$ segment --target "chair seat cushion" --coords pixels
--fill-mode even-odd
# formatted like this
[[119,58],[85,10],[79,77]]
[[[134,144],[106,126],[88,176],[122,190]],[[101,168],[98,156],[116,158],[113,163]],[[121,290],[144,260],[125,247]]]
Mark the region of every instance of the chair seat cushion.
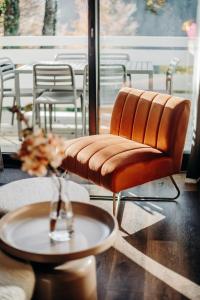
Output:
[[103,186],[113,192],[118,192],[125,189],[153,180],[173,174],[173,163],[171,158],[165,153],[147,145],[133,141],[123,137],[109,134],[97,135],[70,140],[66,142],[66,156],[63,162],[63,168],[80,176],[88,179],[99,185]]
[[[75,103],[76,98],[75,100],[74,93],[71,91],[54,91],[50,92],[45,92],[40,95],[36,100],[36,103],[57,104],[71,104]],[[78,99],[78,96],[77,97]]]

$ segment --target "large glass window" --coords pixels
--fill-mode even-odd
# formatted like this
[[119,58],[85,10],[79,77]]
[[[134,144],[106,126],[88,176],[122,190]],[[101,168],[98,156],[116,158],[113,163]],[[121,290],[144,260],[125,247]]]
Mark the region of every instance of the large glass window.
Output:
[[[108,132],[111,113],[117,90],[121,87],[125,85],[140,89],[148,89],[165,93],[170,93],[176,96],[185,97],[192,100],[192,84],[194,53],[194,47],[196,36],[196,17],[197,1],[188,0],[178,1],[150,0],[143,1],[131,0],[127,1],[123,0],[111,1],[101,0],[100,5],[100,107],[99,111],[100,115],[100,132]],[[186,143],[185,150],[190,150],[192,125],[190,120],[190,124]],[[122,76],[125,69],[126,76]],[[116,69],[111,70],[112,66]],[[108,82],[105,81],[107,76]]]
[[[117,93],[122,86],[131,86],[137,88],[171,93],[175,95],[192,99],[192,84],[194,53],[194,47],[196,36],[196,16],[197,0],[170,1],[158,0],[99,0],[100,10],[100,85],[99,128],[100,133],[108,132],[113,104]],[[1,10],[0,27],[1,40],[0,57],[8,57],[12,60],[16,67],[41,61],[53,61],[58,53],[79,54],[86,55],[85,67],[87,63],[88,36],[88,0],[46,0],[38,1],[32,0],[28,1],[22,0],[4,0]],[[6,108],[12,106],[14,97],[4,97],[3,102],[0,143],[3,152],[15,151],[19,144],[16,118],[12,126],[12,115]],[[76,74],[76,86],[78,94],[83,94],[84,98],[78,100],[78,135],[88,133],[88,75],[87,68]],[[53,130],[69,138],[74,137],[75,124],[73,120],[74,108],[56,106],[53,121]],[[32,89],[32,74],[20,74],[20,89],[27,88]],[[31,97],[20,95],[21,107],[33,101]],[[190,150],[192,126],[191,128],[191,120],[185,149]],[[7,91],[14,87],[14,83],[6,82]],[[32,112],[26,113],[31,121]],[[42,118],[45,113],[41,107]],[[82,119],[82,110],[86,111]]]

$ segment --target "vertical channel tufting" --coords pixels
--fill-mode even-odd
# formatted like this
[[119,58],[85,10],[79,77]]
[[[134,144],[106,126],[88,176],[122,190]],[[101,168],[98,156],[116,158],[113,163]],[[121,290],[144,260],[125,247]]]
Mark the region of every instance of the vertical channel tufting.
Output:
[[138,103],[140,97],[144,91],[134,89],[134,93],[130,91],[126,99],[122,113],[120,126],[119,135],[126,138],[131,139],[132,135],[132,127]]
[[128,95],[128,93],[130,89],[128,88],[125,88],[121,89],[115,101],[115,103],[113,109],[111,120],[110,131],[111,134],[117,135],[119,134],[119,130],[120,126],[122,113],[125,102]]
[[147,122],[145,135],[144,139],[144,143],[150,146],[155,147],[157,146],[157,141],[159,128],[161,120],[165,105],[170,96],[165,94],[159,94],[153,99],[149,114]]
[[143,143],[145,134],[148,117],[152,102],[152,101],[157,94],[158,93],[147,91],[142,94],[138,102],[133,125],[132,134],[132,139],[138,142]]
[[157,143],[157,147],[158,149],[171,155],[176,152],[177,145],[180,145],[180,149],[184,144],[184,136],[180,131],[179,136],[177,134],[179,126],[180,128],[181,126],[184,133],[184,126],[188,126],[186,121],[188,117],[189,113],[188,114],[189,108],[189,101],[176,97],[171,96],[168,100],[165,106],[162,116],[159,129]]
[[167,153],[169,152],[170,144],[170,136],[173,136],[173,133],[176,129],[176,125],[173,121],[173,114],[175,117],[175,110],[174,112],[175,104],[175,103],[173,99],[174,97],[171,96],[168,100],[164,108],[162,116],[158,133],[157,144],[157,148]]

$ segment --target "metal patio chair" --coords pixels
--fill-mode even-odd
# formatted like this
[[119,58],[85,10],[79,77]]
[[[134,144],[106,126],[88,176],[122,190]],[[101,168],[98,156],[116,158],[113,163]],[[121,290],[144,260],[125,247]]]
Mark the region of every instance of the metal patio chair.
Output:
[[[1,81],[0,90],[0,124],[1,126],[2,111],[4,98],[9,98],[7,97],[13,98],[13,105],[14,105],[16,100],[15,85],[15,66],[12,61],[9,57],[1,57],[0,60],[0,83]],[[32,90],[33,89],[24,88],[26,89],[21,89],[20,94],[21,96],[25,97],[25,96],[29,97],[33,95]],[[7,83],[9,82],[7,81],[11,81],[12,85],[8,87]],[[14,113],[12,116],[12,125],[14,121]]]
[[[55,59],[55,61],[65,62],[69,64],[76,64],[76,66],[80,66],[81,70],[83,68],[84,70],[84,66],[86,66],[88,62],[87,54],[85,53],[70,53],[66,52],[64,53],[60,53],[56,54]],[[80,74],[75,76],[76,78],[76,89],[78,94],[81,95],[83,94],[83,88],[84,82],[83,84],[84,79],[84,75],[82,74]],[[85,116],[84,113],[83,101],[83,97],[81,96],[80,95],[81,104],[82,120],[82,124],[83,124]],[[56,114],[53,115],[56,117]],[[84,128],[83,131],[84,133]]]
[[[74,74],[73,70],[71,66],[67,64],[36,64],[33,68],[33,78],[34,94],[33,125],[37,120],[40,125],[40,105],[42,104],[44,105],[45,121],[45,130],[47,130],[46,113],[46,106],[50,107],[49,108],[49,124],[50,132],[52,129],[52,105],[67,105],[71,104],[74,106],[75,128],[75,134],[77,137],[77,102],[78,98],[75,85],[75,81]],[[37,94],[42,89],[46,90],[40,95]]]
[[[130,55],[127,53],[101,53],[100,56],[100,64],[121,64],[125,66],[126,67],[129,62],[130,64]],[[129,74],[127,74],[127,77],[129,81],[129,86],[131,86],[131,75]]]
[[[100,93],[101,105],[108,105],[113,103],[116,96],[121,88],[126,85],[126,68],[124,65],[116,64],[101,64],[100,67]],[[83,83],[83,92],[81,97],[82,105],[82,117],[83,135],[86,134],[87,129],[86,122],[86,118],[88,114],[89,97],[88,92],[88,84],[89,80],[88,73],[88,65],[86,65],[84,70]]]
[[100,92],[101,104],[105,105],[108,104],[113,104],[117,94],[122,87],[127,85],[127,80],[126,69],[125,65],[116,63],[114,64],[110,64],[106,63],[108,64],[101,64],[100,67]]

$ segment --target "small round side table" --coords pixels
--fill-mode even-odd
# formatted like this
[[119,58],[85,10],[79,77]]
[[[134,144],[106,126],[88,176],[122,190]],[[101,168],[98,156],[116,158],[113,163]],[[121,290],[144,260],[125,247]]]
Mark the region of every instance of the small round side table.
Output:
[[[17,194],[18,199],[21,199],[20,206],[18,201],[18,209],[11,211],[2,218],[0,222],[0,245],[3,250],[16,257],[29,261],[34,269],[36,280],[33,299],[58,300],[68,299],[93,300],[97,300],[96,285],[96,267],[94,255],[102,252],[111,247],[114,242],[117,230],[117,223],[113,216],[112,216],[104,210],[94,205],[88,204],[87,192],[84,188],[75,183],[71,182],[71,190],[67,181],[68,187],[72,194],[73,186],[75,189],[75,198],[69,197],[72,200],[83,200],[86,202],[72,202],[73,209],[75,216],[75,237],[68,244],[60,242],[53,244],[49,240],[47,232],[44,234],[47,227],[49,207],[49,202],[36,203],[39,199],[36,194],[40,195],[41,202],[41,188],[45,191],[49,190],[45,185],[50,183],[44,177],[42,187],[39,187],[38,181],[42,178],[24,179],[27,184],[29,180],[33,180],[32,184],[23,186],[23,190],[29,190],[29,194],[25,193],[27,198],[30,193],[30,189],[34,190],[29,199],[34,200],[35,204],[26,205],[24,196],[21,188]],[[4,204],[3,209],[0,202],[0,207],[1,211],[9,211],[11,208]],[[46,200],[50,199],[48,194]]]

